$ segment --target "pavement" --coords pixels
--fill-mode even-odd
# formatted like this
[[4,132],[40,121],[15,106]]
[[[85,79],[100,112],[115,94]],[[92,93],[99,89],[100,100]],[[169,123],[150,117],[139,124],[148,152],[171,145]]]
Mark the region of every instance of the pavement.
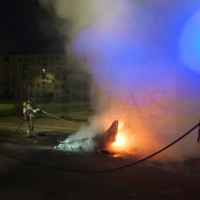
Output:
[[32,139],[27,138],[25,133],[26,125],[24,124],[18,129],[21,124],[21,119],[18,121],[0,122],[0,180],[0,199],[6,200],[13,199],[46,199],[50,200],[65,199],[73,199],[77,200],[88,199],[167,199],[200,199],[200,158],[193,158],[180,163],[161,163],[150,160],[118,170],[114,170],[120,167],[129,165],[139,160],[138,155],[130,155],[120,152],[116,152],[113,154],[104,155],[91,152],[74,152],[66,151],[55,148],[59,143],[60,138],[66,138],[69,134],[73,134],[82,122],[69,122],[67,127],[56,124],[53,125],[53,121],[45,125],[42,120],[36,122],[35,134],[36,138]]
[[[80,126],[87,123],[83,120],[76,121],[70,120],[60,120],[52,118],[36,118],[34,125],[34,130],[33,134],[36,134],[41,131],[62,131],[63,133],[66,132],[74,132],[78,130]],[[23,117],[19,117],[14,116],[10,117],[1,117],[0,120],[0,130],[2,130],[14,132],[19,130],[21,132],[26,132],[28,126],[27,122],[23,120]]]

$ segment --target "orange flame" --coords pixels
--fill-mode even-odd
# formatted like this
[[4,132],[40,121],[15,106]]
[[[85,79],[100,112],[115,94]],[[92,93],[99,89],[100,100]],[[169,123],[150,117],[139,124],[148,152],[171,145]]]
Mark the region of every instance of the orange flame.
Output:
[[116,141],[113,143],[115,146],[119,146],[124,144],[125,142],[125,138],[122,136],[124,135],[118,132],[117,136],[116,137]]
[[128,151],[130,147],[130,141],[128,135],[127,137],[127,133],[126,131],[121,129],[122,130],[119,130],[117,135],[116,137],[116,141],[112,144],[112,148],[116,149],[114,150],[124,151]]

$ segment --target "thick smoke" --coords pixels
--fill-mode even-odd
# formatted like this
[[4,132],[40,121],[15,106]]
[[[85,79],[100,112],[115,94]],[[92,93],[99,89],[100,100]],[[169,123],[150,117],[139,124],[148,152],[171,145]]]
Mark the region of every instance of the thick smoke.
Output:
[[[41,4],[55,13],[62,20],[66,20],[67,31],[62,27],[58,27],[62,33],[67,34],[70,39],[70,45],[66,44],[66,48],[74,52],[90,72],[93,78],[92,99],[97,115],[90,120],[91,124],[89,127],[83,127],[72,137],[77,138],[88,137],[106,129],[114,119],[118,119],[123,126],[120,129],[120,134],[125,136],[126,140],[122,146],[126,151],[140,155],[146,155],[158,150],[174,140],[198,123],[199,113],[199,97],[198,93],[200,85],[199,73],[188,68],[189,59],[184,64],[184,59],[179,59],[183,54],[184,48],[187,49],[182,40],[187,37],[186,33],[182,31],[189,26],[188,22],[198,10],[200,3],[188,1],[185,2],[168,0],[164,1],[110,0],[72,0],[64,1],[60,0],[48,1],[41,0]],[[197,136],[197,129],[188,136],[168,150],[162,153],[161,157],[172,159],[181,159],[187,157],[196,157],[199,147],[196,142]]]

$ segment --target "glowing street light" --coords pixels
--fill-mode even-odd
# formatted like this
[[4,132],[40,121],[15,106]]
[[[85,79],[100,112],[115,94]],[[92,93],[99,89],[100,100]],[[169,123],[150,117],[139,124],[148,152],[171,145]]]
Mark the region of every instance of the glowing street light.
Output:
[[46,77],[46,72],[44,68],[42,74],[42,79],[45,79]]

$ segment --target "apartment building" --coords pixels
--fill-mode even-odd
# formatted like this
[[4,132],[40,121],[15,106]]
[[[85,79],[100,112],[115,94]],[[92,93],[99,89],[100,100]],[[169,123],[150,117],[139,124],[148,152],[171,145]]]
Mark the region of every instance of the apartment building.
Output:
[[0,97],[2,98],[15,97],[28,98],[32,95],[39,97],[54,97],[54,100],[65,99],[67,98],[76,100],[83,99],[87,98],[89,94],[90,86],[88,75],[83,69],[78,62],[72,55],[67,54],[67,52],[52,53],[42,52],[28,52],[24,53],[2,53],[0,56]]

